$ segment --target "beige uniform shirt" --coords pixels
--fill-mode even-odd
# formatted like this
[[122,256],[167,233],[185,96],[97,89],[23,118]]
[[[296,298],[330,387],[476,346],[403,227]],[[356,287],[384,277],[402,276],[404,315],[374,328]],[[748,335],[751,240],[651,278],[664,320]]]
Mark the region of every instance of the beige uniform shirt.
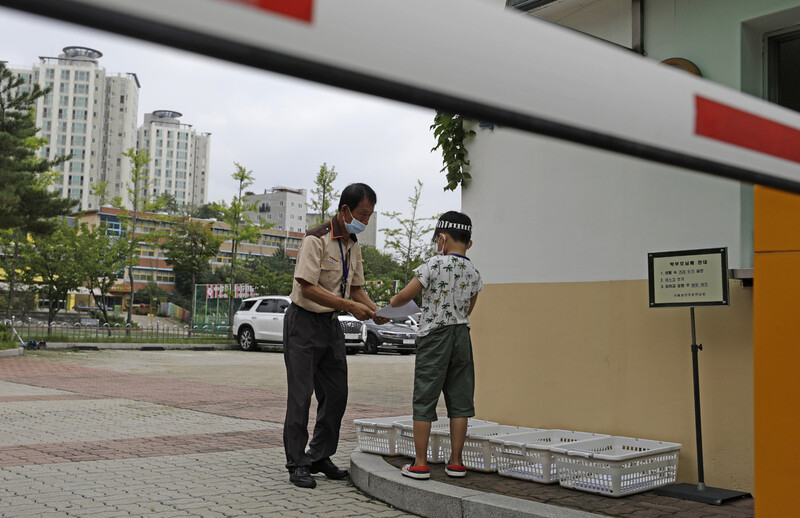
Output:
[[[334,311],[334,308],[326,307],[304,298],[298,278],[317,286],[337,297],[348,298],[351,286],[363,286],[364,278],[361,251],[355,235],[350,235],[346,244],[341,238],[346,230],[340,228],[337,219],[333,218],[329,222],[308,230],[300,245],[297,257],[291,298],[294,303],[309,311],[318,313]],[[342,256],[344,256],[348,270],[346,293],[342,293],[341,284],[344,273]]]

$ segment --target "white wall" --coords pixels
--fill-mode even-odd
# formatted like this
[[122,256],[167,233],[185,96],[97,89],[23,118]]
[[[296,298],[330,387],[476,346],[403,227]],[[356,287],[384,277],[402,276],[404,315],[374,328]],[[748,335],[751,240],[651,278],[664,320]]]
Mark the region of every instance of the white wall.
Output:
[[647,279],[647,252],[728,246],[729,268],[740,267],[740,183],[681,170],[508,129],[497,128],[493,131],[476,128],[477,136],[469,145],[472,182],[462,193],[462,210],[473,219],[473,245],[470,255],[487,283],[573,282]]

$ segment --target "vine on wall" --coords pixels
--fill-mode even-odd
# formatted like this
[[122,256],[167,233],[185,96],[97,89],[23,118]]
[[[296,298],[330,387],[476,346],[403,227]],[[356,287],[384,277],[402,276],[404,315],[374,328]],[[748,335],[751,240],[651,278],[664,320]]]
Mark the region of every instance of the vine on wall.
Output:
[[475,131],[464,129],[464,119],[461,115],[445,113],[437,110],[433,123],[430,127],[433,131],[438,144],[431,151],[441,149],[444,166],[441,171],[446,171],[447,184],[443,190],[454,190],[460,185],[465,187],[470,179],[468,153],[464,143],[466,138],[475,136]]

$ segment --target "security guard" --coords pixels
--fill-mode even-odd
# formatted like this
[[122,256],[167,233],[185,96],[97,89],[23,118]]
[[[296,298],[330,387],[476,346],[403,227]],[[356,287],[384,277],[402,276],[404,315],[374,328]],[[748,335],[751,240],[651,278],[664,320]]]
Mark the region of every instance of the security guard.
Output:
[[[346,407],[348,390],[346,354],[343,330],[337,317],[342,312],[349,312],[360,320],[372,319],[379,324],[388,321],[373,314],[378,308],[363,288],[364,278],[360,247],[355,236],[365,229],[376,203],[376,193],[366,184],[356,183],[347,186],[342,193],[336,216],[327,223],[308,230],[298,251],[291,297],[292,301],[284,317],[283,345],[288,385],[288,396],[283,438],[290,481],[300,487],[313,488],[317,485],[311,474],[322,473],[333,480],[348,477],[348,471],[337,467],[330,458],[337,450],[341,421]],[[318,404],[317,415],[313,436],[307,450],[309,412],[312,392],[316,394]]]

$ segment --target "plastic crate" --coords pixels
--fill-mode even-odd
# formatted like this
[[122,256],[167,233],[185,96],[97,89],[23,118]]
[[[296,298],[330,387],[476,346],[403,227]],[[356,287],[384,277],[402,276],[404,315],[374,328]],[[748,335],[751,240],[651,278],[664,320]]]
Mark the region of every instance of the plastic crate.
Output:
[[394,417],[388,417],[357,419],[353,421],[357,429],[357,438],[360,449],[365,452],[375,453],[383,455],[400,455],[397,451],[397,441],[398,429],[393,426],[395,421],[402,421],[411,419],[411,416],[396,416]]
[[626,437],[612,436],[599,439],[590,439],[552,448],[558,470],[559,482],[561,486],[582,491],[613,497],[620,497],[649,490],[675,482],[678,466],[678,458],[681,444]]
[[[428,444],[427,459],[428,463],[442,463],[448,459],[443,457],[440,442],[443,437],[449,438],[449,430],[450,422],[449,418],[443,418],[431,423],[431,433]],[[397,437],[397,450],[398,454],[410,457],[415,457],[415,450],[413,430],[413,418],[405,421],[401,420],[395,421],[394,426],[398,428]],[[494,426],[498,424],[494,422],[470,418],[468,421],[468,428],[480,426]]]
[[[462,452],[462,461],[467,468],[478,471],[487,472],[497,471],[496,456],[496,447],[490,441],[495,437],[525,432],[542,431],[539,429],[495,424],[493,425],[485,425],[468,428],[466,438]],[[439,442],[441,462],[448,462],[451,452],[450,434],[445,435],[440,431],[436,431],[431,434],[437,434]]]
[[513,478],[547,484],[558,482],[557,468],[550,448],[586,439],[610,437],[606,435],[582,432],[553,429],[549,430],[536,431],[497,437],[490,440],[495,449],[498,474]]

